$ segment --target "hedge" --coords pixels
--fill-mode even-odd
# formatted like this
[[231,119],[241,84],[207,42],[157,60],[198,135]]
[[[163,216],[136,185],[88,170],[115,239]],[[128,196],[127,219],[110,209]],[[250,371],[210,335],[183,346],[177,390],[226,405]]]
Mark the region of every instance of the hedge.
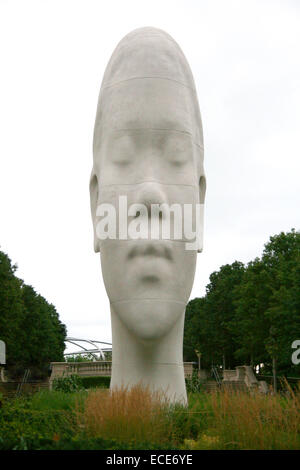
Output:
[[82,386],[86,389],[98,387],[103,388],[109,388],[110,384],[111,377],[109,376],[89,376],[87,377],[81,377],[82,382]]
[[64,438],[71,439],[74,434],[74,430],[76,426],[76,420],[72,413],[60,410],[38,411],[29,409],[25,406],[21,405],[15,400],[9,400],[0,410],[0,450],[12,449],[22,443],[38,442],[44,439],[51,441],[57,437],[64,436]]

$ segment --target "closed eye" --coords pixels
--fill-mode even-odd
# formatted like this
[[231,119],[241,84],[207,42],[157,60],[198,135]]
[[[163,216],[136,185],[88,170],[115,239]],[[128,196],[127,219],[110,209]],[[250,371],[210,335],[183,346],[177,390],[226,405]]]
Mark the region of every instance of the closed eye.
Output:
[[114,165],[121,167],[129,166],[128,165],[132,162],[128,159],[116,159],[113,161]]
[[182,165],[186,164],[186,160],[180,159],[175,159],[170,162],[171,164],[172,165],[177,167],[184,166]]

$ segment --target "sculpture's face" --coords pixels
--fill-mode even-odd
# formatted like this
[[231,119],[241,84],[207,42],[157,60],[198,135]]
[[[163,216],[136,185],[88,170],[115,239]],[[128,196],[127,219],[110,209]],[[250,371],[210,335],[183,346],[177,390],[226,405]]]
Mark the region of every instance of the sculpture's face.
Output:
[[[188,249],[184,235],[184,224],[191,222],[184,215],[183,204],[189,205],[193,210],[199,201],[199,182],[202,175],[202,148],[195,141],[190,130],[194,97],[189,89],[175,82],[153,78],[126,80],[119,85],[105,87],[101,97],[101,126],[95,128],[94,167],[91,182],[91,201],[95,232],[101,218],[96,216],[97,207],[102,204],[109,204],[115,208],[116,214],[115,239],[100,240],[96,233],[95,249],[101,253],[101,266],[106,289],[113,310],[127,328],[136,336],[142,339],[155,339],[168,333],[185,309],[193,283],[198,248]],[[150,229],[154,214],[151,210],[151,204],[167,204],[166,208],[177,202],[183,218],[170,216],[170,234],[166,237],[162,232],[163,223],[168,223],[168,211],[160,213],[160,231],[154,236]],[[135,222],[139,224],[138,228],[144,231],[137,240],[129,228],[136,227]],[[183,232],[182,236],[175,235],[174,228]],[[128,216],[129,207],[133,207],[133,212]],[[134,208],[133,204],[143,204]],[[149,229],[145,236],[145,226]],[[135,208],[139,211],[134,217]],[[123,199],[120,205],[120,195]],[[126,210],[124,204],[126,195]]]

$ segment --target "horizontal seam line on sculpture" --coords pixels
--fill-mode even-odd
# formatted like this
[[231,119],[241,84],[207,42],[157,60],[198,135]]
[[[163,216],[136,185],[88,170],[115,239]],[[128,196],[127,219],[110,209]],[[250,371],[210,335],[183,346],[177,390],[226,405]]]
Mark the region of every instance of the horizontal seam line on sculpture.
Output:
[[[133,35],[129,38],[124,37],[119,43],[116,48],[114,52],[114,54],[118,52],[120,50],[124,48],[129,47],[131,42],[138,41],[142,38],[152,38],[150,37],[159,38],[163,38],[167,40],[173,44],[184,58],[186,58],[185,57],[182,51],[176,41],[171,37],[169,35],[160,33],[160,34],[151,34],[138,35],[138,33],[134,34],[136,35]],[[124,41],[124,44],[122,44],[122,41],[126,39],[126,42]]]
[[131,78],[125,79],[106,85],[101,86],[101,90],[116,86],[123,83],[134,80],[154,79],[165,80],[173,82],[185,87],[196,93],[196,89],[180,81],[166,77],[156,76],[147,76],[141,77],[137,76]]
[[[164,238],[157,239],[149,238],[126,239],[114,238],[116,239],[110,238],[109,238],[102,240],[100,238],[100,245],[102,245],[105,241],[105,243],[110,242],[135,242],[140,241],[159,242],[164,242],[166,241],[176,243],[192,243],[196,241],[196,236],[195,234],[195,238],[191,240],[170,239]],[[196,249],[194,250],[188,250],[191,251],[196,251]]]
[[177,183],[167,183],[154,180],[145,180],[140,182],[134,183],[116,183],[106,184],[102,184],[100,179],[99,184],[101,187],[122,186],[131,186],[140,185],[146,183],[156,183],[161,185],[170,186],[181,186],[194,188],[198,189],[198,185],[197,184],[193,185],[191,184]]
[[117,303],[126,303],[134,301],[152,301],[169,302],[178,303],[184,305],[187,303],[182,301],[169,299],[153,298],[133,298],[131,299],[122,299],[113,301],[109,301],[111,305]]
[[[157,131],[175,132],[185,134],[190,136],[193,137],[192,133],[188,131],[180,130],[176,129],[164,128],[157,128],[146,127],[142,128],[112,128],[113,131],[142,131],[146,130]],[[200,144],[199,144],[192,140],[192,144],[193,144],[199,147],[203,150],[204,150],[204,146]]]
[[[183,365],[183,361],[182,363],[164,362],[159,362],[147,361],[148,364],[163,365],[172,365],[180,367],[184,366]],[[114,362],[114,365],[123,365],[123,363],[119,362]],[[126,360],[126,364],[135,364],[135,362],[127,361]]]

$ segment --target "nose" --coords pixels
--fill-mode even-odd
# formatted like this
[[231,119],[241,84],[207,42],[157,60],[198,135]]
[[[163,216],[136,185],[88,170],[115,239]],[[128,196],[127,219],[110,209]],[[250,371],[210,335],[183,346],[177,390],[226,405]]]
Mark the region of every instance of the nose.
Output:
[[137,190],[135,201],[139,204],[146,208],[146,215],[150,224],[148,227],[148,234],[151,240],[157,240],[163,237],[163,225],[168,224],[164,230],[168,230],[165,238],[170,238],[169,229],[170,231],[170,221],[167,220],[168,208],[168,199],[167,194],[164,188],[161,184],[153,182],[148,182],[142,184],[138,191]]
[[143,183],[142,185],[136,193],[135,202],[145,205],[147,209],[149,214],[151,213],[151,205],[167,203],[167,197],[160,184],[153,182]]

